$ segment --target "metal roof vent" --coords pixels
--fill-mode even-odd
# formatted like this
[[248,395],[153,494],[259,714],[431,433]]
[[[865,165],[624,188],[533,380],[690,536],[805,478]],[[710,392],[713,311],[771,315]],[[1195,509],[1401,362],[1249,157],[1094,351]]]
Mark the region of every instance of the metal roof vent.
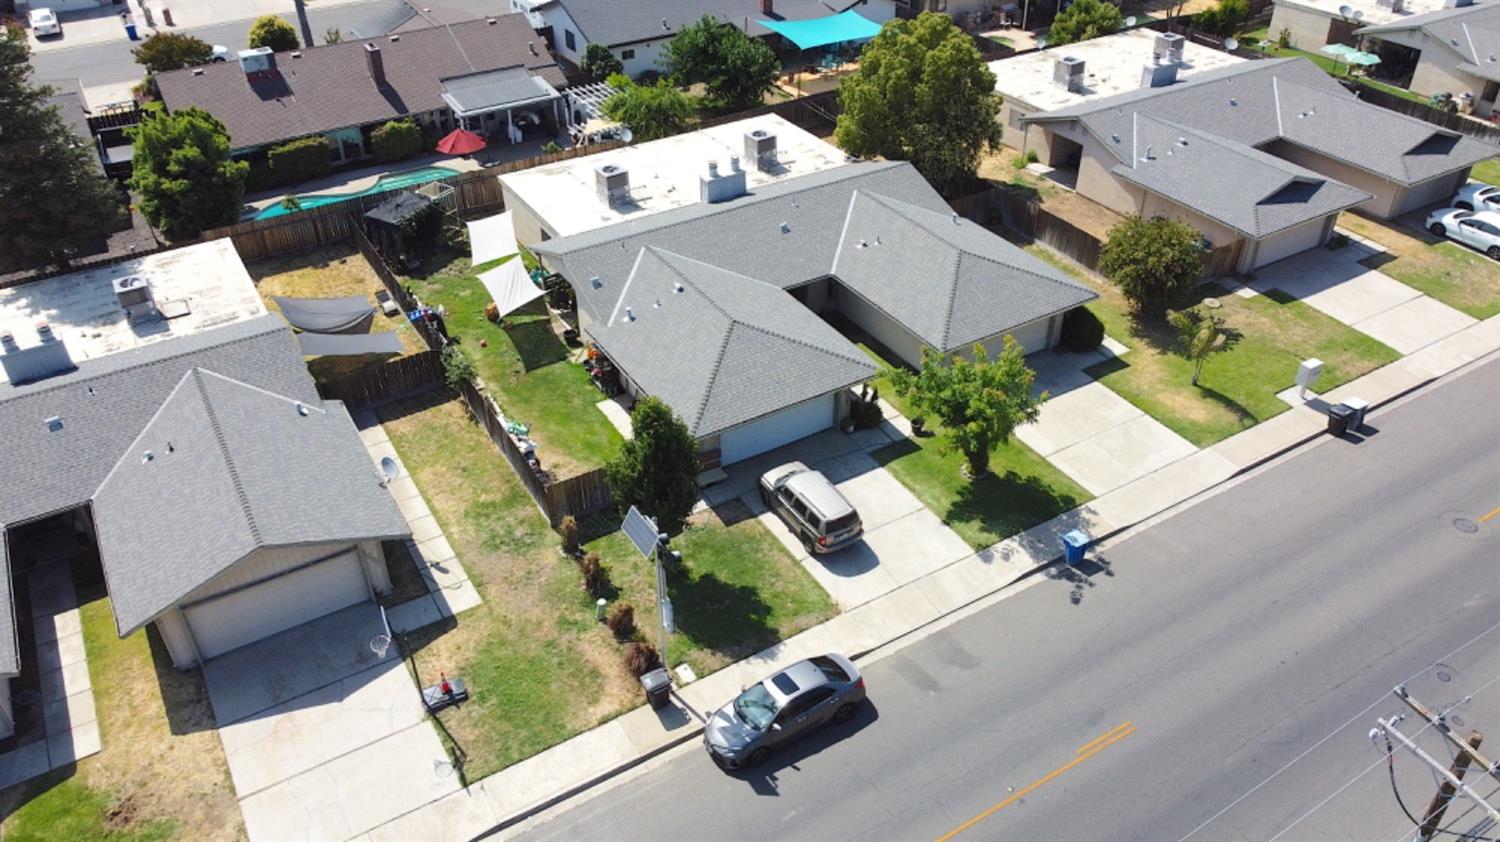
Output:
[[790,227],[788,222],[782,221],[779,226],[781,233],[785,234],[790,233]]
[[661,26],[664,31],[670,31],[670,27],[668,23],[667,18],[663,17],[661,20]]
[[486,22],[488,26],[493,26],[497,24],[497,18],[492,16],[486,18]]
[[302,51],[292,51],[289,56],[294,59],[298,59],[302,57]]
[[53,432],[61,431],[63,427],[62,419],[58,416],[53,416],[46,419],[45,422],[48,431]]
[[680,282],[674,282],[674,292],[679,294],[685,291],[685,286]]
[[[535,42],[528,42],[528,50],[532,56],[539,56],[539,53],[536,47]],[[491,21],[491,25],[493,25],[493,21]]]
[[1183,147],[1188,146],[1188,140],[1184,137],[1180,136],[1177,140],[1177,145]]
[[191,75],[196,76],[203,76],[205,71],[200,67],[196,67],[191,69]]
[[16,385],[41,380],[76,368],[63,341],[54,334],[47,322],[39,322],[36,326],[39,343],[29,348],[21,348],[9,332],[0,333],[0,367],[11,384]]
[[590,279],[590,283],[592,288],[597,289],[602,288],[603,284],[601,278],[597,276],[592,276]]
[[1234,97],[1229,97],[1229,106],[1234,107],[1238,105],[1237,99]]
[[402,37],[398,34],[390,35],[390,43],[399,43]]
[[145,464],[154,461],[155,457],[154,451],[146,450],[142,455],[141,463]]
[[625,307],[625,321],[629,322],[633,322],[636,318],[631,307]]
[[310,413],[309,407],[303,403],[297,402],[295,406],[297,414],[304,417],[308,416]]

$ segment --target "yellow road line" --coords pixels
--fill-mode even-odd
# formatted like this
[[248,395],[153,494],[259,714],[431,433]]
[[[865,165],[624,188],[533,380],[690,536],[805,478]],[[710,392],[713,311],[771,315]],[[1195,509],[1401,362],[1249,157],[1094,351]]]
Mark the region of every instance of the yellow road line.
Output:
[[1500,506],[1485,515],[1479,518],[1480,523],[1486,522],[1495,517],[1500,516]]
[[1128,721],[1078,749],[1076,758],[1052,771],[938,838],[935,842],[948,842],[1008,806],[1014,803],[1131,734],[1137,729]]

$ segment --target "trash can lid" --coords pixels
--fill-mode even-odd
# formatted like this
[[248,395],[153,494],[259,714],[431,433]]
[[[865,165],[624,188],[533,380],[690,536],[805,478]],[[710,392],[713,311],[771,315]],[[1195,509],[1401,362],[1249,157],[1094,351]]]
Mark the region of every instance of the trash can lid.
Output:
[[1353,415],[1354,409],[1344,403],[1331,406],[1328,410],[1328,414],[1335,417],[1342,418],[1346,418]]
[[1087,545],[1091,538],[1084,532],[1080,530],[1074,529],[1066,533],[1062,536],[1063,540],[1067,543],[1074,546],[1080,546]]
[[644,689],[648,691],[655,690],[665,686],[669,686],[671,682],[670,675],[666,669],[662,668],[658,668],[647,672],[641,675],[640,681]]
[[1350,397],[1343,400],[1342,404],[1354,410],[1367,410],[1370,404],[1364,399],[1356,397]]

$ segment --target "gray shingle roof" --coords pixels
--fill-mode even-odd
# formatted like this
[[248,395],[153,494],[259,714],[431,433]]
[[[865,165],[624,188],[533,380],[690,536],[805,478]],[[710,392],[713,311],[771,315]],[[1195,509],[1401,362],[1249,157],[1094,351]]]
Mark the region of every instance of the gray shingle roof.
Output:
[[15,622],[14,599],[11,573],[8,558],[8,545],[4,529],[0,527],[0,676],[19,674],[20,662],[18,647],[18,637]]
[[[386,36],[301,50],[297,59],[290,52],[276,53],[277,71],[273,78],[252,84],[235,61],[158,74],[158,83],[169,112],[192,106],[206,109],[226,125],[233,148],[240,149],[443,108],[441,79],[482,71],[524,65],[551,84],[561,86],[566,80],[554,60],[523,14],[498,16],[494,25],[479,20],[400,33],[398,41]],[[388,89],[379,89],[369,74],[364,44],[375,43],[381,50]]]
[[1260,239],[1292,226],[1319,218],[1370,199],[1371,195],[1291,163],[1220,137],[1145,116],[1138,116],[1131,145],[1136,155],[1111,169],[1117,176],[1194,210],[1249,237]]
[[1464,63],[1459,65],[1459,69],[1487,79],[1500,79],[1500,3],[1485,2],[1469,6],[1435,10],[1430,12],[1383,24],[1369,26],[1358,30],[1359,34],[1378,35],[1384,33],[1419,29],[1428,35],[1436,44],[1463,57]]
[[855,193],[848,212],[846,229],[831,270],[842,284],[900,322],[928,344],[945,352],[957,351],[975,342],[1082,304],[1097,297],[1092,291],[980,226],[954,213],[942,213],[861,189]]
[[[1229,142],[1256,147],[1281,139],[1407,186],[1468,167],[1493,155],[1495,148],[1414,118],[1361,102],[1309,60],[1296,58],[1241,63],[1199,75],[1169,87],[1142,89],[1026,118],[1026,122],[1051,122],[1076,119],[1124,164],[1134,153],[1128,148],[1134,119],[1139,114],[1196,130]],[[1204,190],[1219,190],[1216,185],[1204,184]]]
[[877,372],[867,356],[780,287],[652,247],[638,251],[635,267],[607,323],[590,326],[590,332],[609,356],[647,392],[662,399],[682,417],[694,436],[702,437],[867,379]]
[[[761,14],[761,0],[592,0],[556,0],[567,12],[586,40],[612,46],[664,38],[708,15],[732,24],[756,37],[772,34],[756,21],[767,16]],[[858,0],[777,0],[773,5],[773,19],[800,20],[822,17],[853,7]]]
[[93,496],[93,509],[103,566],[120,634],[128,634],[258,548],[405,537],[410,530],[389,493],[382,487],[350,417],[340,403],[302,402],[196,367],[186,373],[148,425],[124,452]]

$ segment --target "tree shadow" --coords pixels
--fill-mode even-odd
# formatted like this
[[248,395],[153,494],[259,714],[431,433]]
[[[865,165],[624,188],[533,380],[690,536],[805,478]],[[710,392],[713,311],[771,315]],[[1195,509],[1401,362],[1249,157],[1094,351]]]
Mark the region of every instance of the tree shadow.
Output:
[[171,657],[156,627],[153,623],[145,628],[145,632],[170,732],[176,736],[217,729],[217,724],[208,693],[201,666],[188,670],[179,670],[173,666]]
[[688,571],[676,571],[669,576],[669,589],[673,601],[675,622],[678,632],[687,636],[699,645],[733,659],[754,653],[776,641],[780,634],[770,623],[771,606],[764,601],[756,588],[727,582],[712,572],[694,576]]
[[503,329],[513,345],[525,371],[529,372],[542,367],[566,360],[569,356],[568,348],[552,329],[549,316],[520,319],[513,318],[506,321]]
[[1060,493],[1035,476],[1024,476],[1013,471],[1007,471],[1003,474],[992,472],[960,486],[957,497],[944,517],[948,522],[977,521],[990,534],[1003,537],[1016,534],[1080,505],[1081,501],[1070,494]]

